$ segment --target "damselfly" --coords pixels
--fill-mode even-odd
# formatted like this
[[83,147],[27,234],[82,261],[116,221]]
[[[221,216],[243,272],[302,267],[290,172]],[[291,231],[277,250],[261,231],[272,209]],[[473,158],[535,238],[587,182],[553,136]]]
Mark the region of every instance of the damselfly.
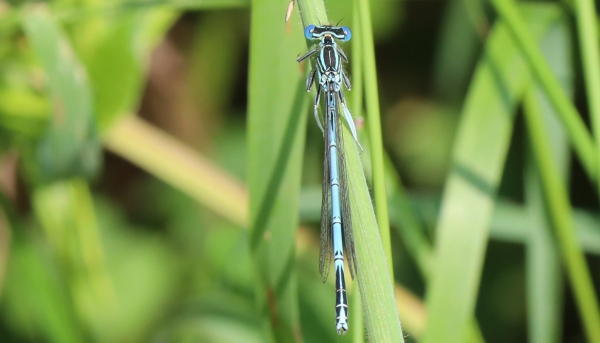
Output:
[[[315,64],[306,81],[306,90],[310,91],[314,83],[316,87],[316,96],[314,102],[314,115],[318,125],[323,132],[325,145],[321,217],[321,232],[319,269],[323,283],[327,278],[333,254],[336,283],[336,329],[339,334],[345,334],[348,329],[348,306],[345,287],[344,266],[344,249],[352,279],[356,272],[356,260],[353,236],[348,184],[346,169],[340,109],[341,106],[347,124],[357,144],[356,129],[342,92],[342,82],[349,91],[351,87],[350,81],[343,68],[342,61],[347,63],[348,59],[342,49],[337,45],[336,40],[347,41],[351,39],[351,31],[346,27],[308,25],[305,30],[305,38],[319,41],[315,47],[297,59],[298,63],[317,53]],[[318,112],[321,94],[326,104],[322,122]]]

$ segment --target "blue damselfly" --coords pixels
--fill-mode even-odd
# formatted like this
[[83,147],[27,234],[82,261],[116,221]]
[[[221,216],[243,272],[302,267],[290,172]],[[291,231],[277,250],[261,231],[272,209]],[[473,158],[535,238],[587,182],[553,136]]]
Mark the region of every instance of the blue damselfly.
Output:
[[[351,87],[350,81],[343,68],[342,62],[348,62],[346,55],[335,41],[350,41],[351,31],[346,27],[308,25],[305,30],[305,37],[310,40],[318,40],[318,44],[296,60],[300,62],[315,54],[315,65],[306,79],[306,88],[309,92],[314,84],[316,88],[316,94],[314,102],[314,115],[318,125],[323,132],[325,145],[321,217],[321,232],[319,269],[323,282],[326,281],[331,263],[331,256],[333,255],[336,283],[336,329],[339,334],[345,334],[348,329],[348,304],[346,295],[344,271],[344,255],[346,258],[352,279],[356,272],[356,260],[352,226],[350,202],[344,150],[342,121],[339,109],[342,109],[344,118],[357,144],[356,129],[342,91],[342,82],[349,91]],[[321,94],[325,102],[323,120],[319,116],[318,110]]]

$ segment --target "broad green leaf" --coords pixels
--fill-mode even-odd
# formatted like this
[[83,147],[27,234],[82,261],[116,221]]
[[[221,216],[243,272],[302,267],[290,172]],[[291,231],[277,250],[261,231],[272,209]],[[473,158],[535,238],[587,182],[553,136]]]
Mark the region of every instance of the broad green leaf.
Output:
[[[305,91],[304,75],[296,61],[296,56],[305,50],[301,25],[293,25],[290,34],[286,33],[286,26],[283,19],[286,12],[287,2],[269,2],[254,0],[252,4],[250,36],[250,61],[248,99],[248,177],[250,220],[250,245],[257,281],[255,287],[258,311],[263,316],[264,328],[278,341],[293,342],[302,341],[298,312],[294,241],[297,228],[301,172],[309,96]],[[298,23],[298,16],[294,15],[291,20]]]
[[36,154],[41,178],[48,180],[78,175],[88,177],[94,176],[100,168],[101,162],[101,148],[95,126],[93,111],[93,99],[86,72],[75,55],[64,33],[43,4],[25,11],[24,28],[30,43],[45,71],[52,100],[52,117],[46,133],[40,142]]
[[[458,343],[464,341],[470,319],[473,315],[477,293],[497,191],[512,133],[513,121],[516,106],[520,100],[529,78],[528,69],[518,49],[514,44],[503,22],[498,22],[492,30],[470,87],[461,118],[453,153],[453,165],[444,190],[441,210],[436,233],[436,248],[433,272],[427,295],[428,317],[423,342],[439,342]],[[530,28],[535,37],[541,37],[559,18],[559,10],[555,7],[539,5],[522,8],[526,17],[531,19]]]

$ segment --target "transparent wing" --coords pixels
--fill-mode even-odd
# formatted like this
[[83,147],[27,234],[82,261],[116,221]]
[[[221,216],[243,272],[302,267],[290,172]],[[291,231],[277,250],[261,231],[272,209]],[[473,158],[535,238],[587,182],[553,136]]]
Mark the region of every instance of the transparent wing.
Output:
[[324,153],[322,194],[321,217],[320,249],[319,266],[319,270],[323,282],[325,282],[328,276],[332,258],[332,243],[331,239],[332,235],[331,230],[331,202],[330,168],[329,157],[330,153],[329,146],[329,131],[328,129],[329,121],[325,119],[324,142]]
[[341,202],[343,235],[345,249],[345,253],[347,260],[351,276],[353,280],[357,270],[356,265],[355,247],[353,235],[352,221],[348,182],[346,168],[346,163],[343,136],[343,126],[341,120],[341,113],[336,116],[335,121],[338,146],[338,157],[340,192],[340,198]]

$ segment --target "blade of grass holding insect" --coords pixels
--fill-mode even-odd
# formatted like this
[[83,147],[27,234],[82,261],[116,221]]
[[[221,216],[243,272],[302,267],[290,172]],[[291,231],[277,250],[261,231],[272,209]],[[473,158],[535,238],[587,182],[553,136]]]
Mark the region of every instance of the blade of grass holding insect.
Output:
[[[364,320],[370,342],[404,342],[397,309],[395,305],[392,280],[390,274],[371,201],[356,145],[346,125],[342,125],[344,132],[343,137],[346,150],[346,166],[350,200],[352,212],[353,225],[357,262],[357,275],[356,280],[360,289]],[[302,20],[305,26],[315,22],[328,23],[322,0],[297,0],[298,7],[302,16]]]
[[566,187],[562,184],[561,177],[552,153],[551,143],[545,128],[541,112],[536,101],[534,92],[530,91],[525,99],[525,115],[528,131],[536,162],[537,171],[541,181],[550,220],[556,231],[557,242],[561,250],[563,259],[587,337],[592,342],[600,342],[600,315],[597,298],[594,289],[590,273],[586,263],[584,254],[576,239],[568,193]]
[[345,127],[344,140],[346,151],[348,177],[353,217],[353,225],[358,268],[357,279],[361,294],[364,320],[366,325],[369,342],[400,342],[404,341],[394,297],[393,290],[385,255],[377,224],[364,175],[361,166],[357,148],[349,131]]
[[[562,299],[563,285],[560,258],[556,244],[552,235],[551,224],[547,218],[549,214],[545,211],[544,205],[543,194],[539,178],[536,174],[531,152],[528,153],[529,157],[526,162],[525,181],[525,190],[526,206],[530,214],[532,222],[529,229],[529,238],[526,242],[527,305],[529,336],[530,341],[540,343],[550,343],[562,341],[561,337],[562,309],[563,304]],[[554,74],[561,83],[563,89],[571,99],[574,95],[574,82],[572,54],[572,48],[569,25],[566,21],[552,29],[541,44],[541,51],[548,60]],[[549,101],[541,89],[533,82],[529,87],[533,87],[525,96],[534,98],[525,100],[535,102],[536,106],[543,118],[544,128],[552,136],[551,150],[557,164],[555,168],[560,171],[562,182],[568,183],[569,152],[568,139]]]
[[593,140],[582,119],[574,105],[568,98],[553,75],[546,61],[537,47],[533,38],[512,0],[493,0],[492,3],[499,15],[505,22],[513,38],[523,53],[531,71],[548,96],[565,128],[576,153],[589,177],[594,183],[599,184],[599,154]]
[[[444,190],[440,215],[437,225],[435,263],[427,295],[428,318],[422,342],[441,342],[458,343],[464,341],[474,310],[477,293],[497,191],[500,181],[512,133],[514,112],[529,78],[525,62],[514,44],[504,23],[499,21],[494,27],[487,41],[483,56],[477,67],[465,104],[453,151],[453,165]],[[557,7],[541,6],[522,7],[532,19],[531,28],[537,38],[560,17]]]
[[352,343],[364,343],[365,341],[364,324],[362,312],[361,300],[360,295],[360,291],[355,287],[352,293],[352,297],[353,309],[351,319],[353,327],[353,332]]
[[[354,0],[352,6],[352,21],[354,28],[354,36],[351,42],[352,50],[352,63],[351,67],[352,73],[353,90],[350,94],[353,112],[353,116],[362,120],[363,100],[363,92],[362,55],[361,51],[362,44],[360,31],[357,0]],[[365,342],[364,325],[362,314],[362,308],[360,298],[360,292],[358,287],[354,287],[352,293],[352,311],[353,315],[352,319],[353,325],[353,343],[361,343]]]
[[65,177],[76,176],[93,177],[100,168],[102,158],[100,141],[95,126],[92,95],[85,70],[75,55],[65,34],[54,20],[47,6],[39,4],[28,8],[24,13],[24,31],[47,76],[53,105],[53,114],[49,125],[35,153],[35,163],[32,158],[28,166],[31,176],[38,180],[54,180]]
[[[578,33],[580,52],[582,63],[583,73],[587,94],[588,107],[597,148],[597,153],[600,153],[600,95],[600,56],[600,48],[598,40],[598,30],[597,15],[594,0],[575,0],[574,3]],[[600,175],[596,175],[597,180],[600,180]],[[600,173],[600,167],[597,171]],[[600,161],[599,155],[597,160]],[[598,185],[600,188],[600,181]]]
[[[264,316],[263,321],[266,332],[280,342],[302,342],[298,308],[294,242],[298,221],[299,196],[308,104],[303,77],[295,60],[297,54],[303,50],[303,36],[299,25],[294,26],[291,33],[287,34],[283,17],[286,11],[287,2],[277,3],[253,0],[251,14],[248,109],[248,176],[250,219],[250,249],[254,261],[256,277],[255,296],[259,312]],[[291,19],[297,21],[298,17],[294,15]]]
[[360,26],[360,30],[362,46],[362,56],[364,60],[364,72],[366,113],[368,125],[371,154],[371,159],[373,178],[372,177],[375,211],[377,220],[391,279],[394,280],[392,255],[391,250],[390,229],[386,187],[385,182],[384,153],[381,126],[381,117],[379,105],[377,75],[375,56],[375,51],[371,19],[370,9],[368,0],[356,0]]

